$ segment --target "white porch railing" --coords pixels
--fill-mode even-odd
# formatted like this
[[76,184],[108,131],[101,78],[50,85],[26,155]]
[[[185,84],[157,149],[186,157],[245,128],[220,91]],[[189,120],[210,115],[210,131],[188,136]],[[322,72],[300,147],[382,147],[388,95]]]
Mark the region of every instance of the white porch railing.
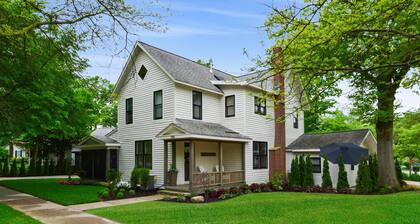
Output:
[[192,178],[192,183],[193,187],[198,187],[213,186],[227,184],[234,184],[241,183],[245,181],[245,175],[244,170],[239,170],[237,171],[233,171],[215,172],[193,173]]

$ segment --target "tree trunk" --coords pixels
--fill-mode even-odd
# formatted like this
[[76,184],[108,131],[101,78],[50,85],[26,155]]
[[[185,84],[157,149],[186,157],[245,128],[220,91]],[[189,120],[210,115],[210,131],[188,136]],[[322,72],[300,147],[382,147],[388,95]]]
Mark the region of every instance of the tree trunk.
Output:
[[378,96],[378,111],[376,123],[377,137],[377,151],[379,171],[379,182],[380,186],[386,186],[397,187],[399,186],[399,182],[397,178],[393,153],[393,132],[394,112],[394,108],[395,90],[389,86],[384,87],[386,88],[378,88],[379,95]]

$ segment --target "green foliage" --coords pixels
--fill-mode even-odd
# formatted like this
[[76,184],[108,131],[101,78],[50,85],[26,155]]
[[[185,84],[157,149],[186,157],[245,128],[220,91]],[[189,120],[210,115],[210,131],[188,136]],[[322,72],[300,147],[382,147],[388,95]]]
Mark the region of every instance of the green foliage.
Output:
[[71,176],[73,173],[72,161],[71,157],[67,157],[66,160],[65,168],[66,174],[68,177],[68,181],[71,181]]
[[131,187],[135,188],[139,185],[141,172],[140,168],[134,168],[131,173],[130,179],[130,183]]
[[13,159],[10,170],[10,175],[8,176],[14,177],[18,176],[17,162],[16,159]]
[[204,59],[199,59],[196,61],[197,63],[207,67],[209,68],[214,66],[213,61],[211,58],[207,61],[203,60]]
[[291,165],[291,171],[289,175],[288,183],[288,187],[292,190],[294,188],[300,185],[299,180],[300,182],[299,166],[298,161],[298,157],[294,157],[292,160]]
[[113,191],[117,189],[116,186],[121,180],[121,172],[118,171],[114,169],[111,169],[107,171],[106,178],[107,183],[110,190],[111,191]]
[[35,160],[34,158],[30,158],[29,162],[28,173],[29,176],[34,176],[36,175],[35,168]]
[[131,196],[135,196],[136,193],[135,190],[132,189],[128,191],[128,194]]
[[9,176],[9,171],[10,173],[9,168],[9,163],[8,159],[5,159],[3,164],[2,175],[3,176],[5,177]]
[[347,177],[347,173],[345,170],[344,160],[343,156],[340,156],[339,161],[339,169],[337,185],[337,192],[342,192],[346,189],[349,188],[348,178]]
[[281,190],[282,190],[283,186],[283,176],[279,172],[277,173],[273,176],[272,181],[271,180],[274,189],[278,191]]
[[359,162],[357,175],[356,184],[356,193],[363,194],[368,194],[372,192],[372,180],[370,175],[370,171],[366,160],[363,160]]
[[21,177],[26,176],[26,167],[25,158],[21,158],[20,163],[19,172],[19,176]]
[[309,155],[306,157],[305,168],[304,182],[303,185],[305,187],[313,187],[314,185],[313,172],[312,168],[312,164],[310,156]]
[[403,175],[402,174],[402,170],[399,162],[398,159],[395,159],[395,167],[398,181],[401,183]]
[[124,192],[118,192],[116,196],[118,198],[116,199],[120,199],[124,198]]
[[142,188],[146,190],[151,180],[150,174],[150,170],[146,168],[139,168],[140,176],[140,184]]
[[306,167],[304,155],[300,155],[299,158],[298,163],[299,173],[298,171],[299,175],[299,186],[304,186],[304,182],[306,173]]
[[48,166],[49,172],[48,170],[49,175],[55,175],[55,164],[54,159],[51,159],[49,162]]
[[0,176],[3,176],[3,159],[0,159]]
[[48,157],[44,160],[43,169],[43,175],[50,175],[49,170],[49,161]]
[[43,159],[39,158],[36,160],[35,167],[35,175],[40,176],[42,175],[42,160]]
[[376,154],[374,155],[372,155],[369,159],[369,167],[371,180],[372,186],[372,191],[377,191],[379,188],[379,184],[378,167],[378,163]]
[[329,170],[329,163],[327,157],[324,157],[323,160],[323,164],[322,173],[323,171],[322,178],[322,189],[332,188],[332,182]]

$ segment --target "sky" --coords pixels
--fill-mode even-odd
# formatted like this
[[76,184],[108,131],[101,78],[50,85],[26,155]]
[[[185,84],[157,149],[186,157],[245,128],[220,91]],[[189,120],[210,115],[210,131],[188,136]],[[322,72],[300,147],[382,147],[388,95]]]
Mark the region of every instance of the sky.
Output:
[[[207,60],[211,58],[216,68],[235,75],[245,74],[248,69],[253,66],[251,59],[259,56],[263,56],[265,51],[273,42],[267,38],[266,33],[261,27],[270,11],[269,5],[273,4],[273,1],[255,0],[234,0],[212,1],[197,0],[193,1],[179,0],[174,1],[166,0],[161,0],[159,4],[170,11],[162,11],[163,20],[166,24],[167,32],[158,32],[136,31],[137,36],[132,38],[131,41],[140,40],[150,44],[193,60],[202,59]],[[116,55],[110,47],[88,49],[81,54],[89,60],[90,67],[85,71],[83,75],[98,75],[115,83],[119,76],[126,59],[127,53]],[[397,111],[402,112],[420,107],[420,97],[411,90],[400,89],[397,95],[397,100],[403,106]],[[338,108],[348,111],[350,103],[347,96],[351,91],[346,82],[340,83],[343,90],[343,95],[338,100]],[[144,1],[132,0],[127,2],[138,7],[142,7]],[[274,1],[275,6],[281,6],[289,3],[293,0]],[[120,43],[108,43],[109,46]],[[416,90],[420,90],[418,85]]]

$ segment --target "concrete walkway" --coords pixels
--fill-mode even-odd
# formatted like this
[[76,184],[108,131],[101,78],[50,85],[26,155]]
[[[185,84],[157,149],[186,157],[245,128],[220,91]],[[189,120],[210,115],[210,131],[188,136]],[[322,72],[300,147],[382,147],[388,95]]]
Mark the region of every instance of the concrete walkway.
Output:
[[417,188],[420,188],[420,182],[414,181],[410,181],[404,180],[408,185],[413,186]]
[[156,194],[156,195],[132,198],[116,200],[106,201],[91,203],[74,205],[66,206],[69,208],[73,210],[82,211],[84,211],[92,209],[110,207],[120,205],[124,205],[138,203],[151,201],[162,200],[164,196],[160,194]]
[[0,202],[8,205],[44,223],[51,224],[104,224],[117,223],[112,221],[83,212],[76,210],[54,203],[26,194],[22,193],[6,188],[0,186]]
[[[65,175],[57,175],[55,176],[36,176],[18,177],[0,177],[0,181],[5,180],[17,180],[34,179],[51,179],[55,178],[60,179],[65,179],[69,177]],[[78,178],[80,177],[76,175],[72,175],[72,178]]]

